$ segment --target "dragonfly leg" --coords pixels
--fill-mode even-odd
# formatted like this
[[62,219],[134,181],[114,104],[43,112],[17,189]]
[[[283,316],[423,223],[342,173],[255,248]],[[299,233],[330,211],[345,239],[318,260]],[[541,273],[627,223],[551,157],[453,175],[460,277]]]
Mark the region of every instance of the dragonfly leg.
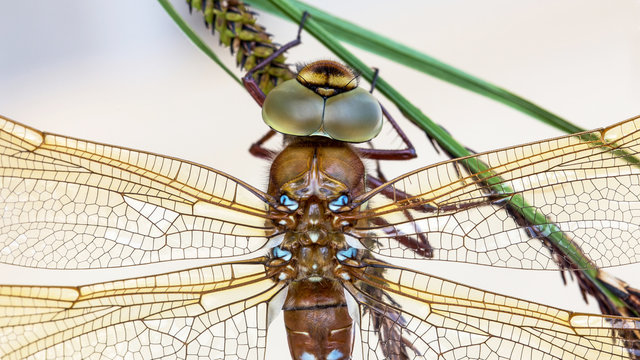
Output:
[[[422,257],[431,258],[433,255],[433,249],[429,243],[425,234],[417,231],[417,237],[410,236],[393,232],[396,240]],[[367,176],[367,186],[372,189],[385,184],[387,181],[380,168],[379,162],[376,160],[376,169],[377,177]],[[386,187],[381,192],[382,195],[392,200],[403,200],[411,197],[411,196],[397,189]],[[390,225],[383,218],[375,218],[371,221],[376,225],[381,226],[385,226]],[[426,206],[413,209],[422,212],[432,212],[436,209],[427,205]],[[402,211],[408,221],[414,221],[414,217],[410,214],[408,210]]]
[[408,339],[403,336],[402,331],[405,320],[399,312],[391,307],[386,307],[384,315],[378,312],[370,312],[374,328],[378,331],[380,347],[386,359],[403,360],[411,358],[407,350],[410,349],[415,353],[417,352]]
[[[428,241],[426,235],[417,231],[417,236],[412,236],[401,233],[394,228],[393,230],[383,230],[401,244],[423,258],[433,258],[433,249]],[[387,221],[381,218],[374,218],[370,220],[373,225],[380,226],[384,229],[390,225]],[[413,221],[413,217],[407,212],[403,212],[409,221]]]
[[262,106],[266,95],[260,88],[253,75],[258,71],[263,69],[275,59],[291,48],[301,44],[301,33],[307,18],[310,15],[305,11],[300,22],[296,39],[293,40],[285,44],[264,59],[254,67],[248,71],[242,79],[242,81],[246,89],[249,93],[260,106]]
[[249,149],[249,152],[254,156],[258,158],[265,159],[269,160],[274,158],[277,153],[264,147],[263,148],[263,144],[278,133],[271,129],[257,141],[253,143]]
[[363,158],[381,160],[403,160],[415,158],[417,155],[414,147],[407,136],[390,114],[382,105],[380,105],[384,116],[387,119],[406,147],[405,149],[398,149],[392,150],[384,149],[362,148],[357,147],[358,152]]
[[[249,93],[260,106],[263,105],[266,95],[260,88],[254,77],[255,72],[261,70],[273,60],[288,50],[300,44],[301,42],[301,33],[307,18],[310,15],[305,11],[300,22],[296,38],[282,46],[277,50],[254,67],[248,71],[242,79],[244,86]],[[271,129],[257,141],[252,144],[249,151],[253,156],[263,159],[272,159],[277,153],[264,147],[264,143],[273,137],[277,133]]]
[[[381,194],[390,199],[396,201],[408,199],[413,196],[400,190],[389,187],[386,187],[381,190]],[[384,175],[380,173],[383,177],[382,179],[375,177],[371,176],[367,176],[367,185],[370,189],[374,189],[386,183],[386,180],[384,180]],[[437,210],[436,208],[430,205],[426,204],[425,205],[414,207],[411,209],[421,212],[433,212]]]
[[[402,329],[404,329],[406,322],[400,311],[397,310],[398,306],[397,302],[383,290],[374,286],[368,286],[366,292],[374,298],[378,304],[377,306],[372,306],[368,312],[371,318],[373,326],[379,338],[378,342],[382,351],[385,356],[385,359],[402,360],[413,358],[408,354],[410,349],[414,354],[418,352],[408,339],[402,333]],[[371,271],[377,276],[382,277],[385,272],[385,267],[376,267]],[[377,259],[375,260],[385,264],[385,262]],[[392,306],[385,305],[390,303]]]
[[374,72],[371,83],[371,87],[369,92],[371,93],[375,90],[375,86],[379,75],[379,69],[374,67],[374,69],[373,67]]

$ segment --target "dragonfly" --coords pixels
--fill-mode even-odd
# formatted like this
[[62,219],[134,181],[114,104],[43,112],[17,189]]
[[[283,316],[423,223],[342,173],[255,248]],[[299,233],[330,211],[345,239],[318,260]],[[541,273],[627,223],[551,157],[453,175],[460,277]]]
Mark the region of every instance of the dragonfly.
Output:
[[[640,150],[640,117],[577,136],[566,136],[475,155],[420,168],[370,189],[366,186],[365,169],[359,152],[346,142],[329,138],[330,124],[312,136],[294,137],[272,161],[267,189],[263,191],[221,171],[176,158],[43,132],[4,117],[0,119],[0,151],[2,222],[0,233],[0,262],[31,268],[56,269],[104,269],[191,259],[217,259],[223,261],[189,269],[78,286],[0,285],[0,354],[3,359],[48,358],[167,358],[264,359],[269,325],[282,310],[292,359],[349,359],[353,350],[355,330],[359,331],[364,359],[437,359],[486,358],[525,359],[618,359],[639,358],[640,318],[577,313],[471,287],[398,265],[400,259],[415,258],[421,236],[427,237],[432,259],[524,269],[557,269],[554,254],[508,214],[507,203],[518,196],[549,217],[549,226],[538,225],[541,232],[558,225],[599,268],[639,262],[640,169],[628,160]],[[331,83],[318,86],[290,79],[293,91],[320,94],[339,92],[349,104],[353,98],[374,108],[377,101],[369,93]],[[489,169],[481,174],[466,171],[469,161],[485,163]],[[487,185],[487,178],[499,178],[502,193]],[[380,121],[382,109],[371,112],[366,121]],[[319,106],[321,115],[332,111],[329,101]]]

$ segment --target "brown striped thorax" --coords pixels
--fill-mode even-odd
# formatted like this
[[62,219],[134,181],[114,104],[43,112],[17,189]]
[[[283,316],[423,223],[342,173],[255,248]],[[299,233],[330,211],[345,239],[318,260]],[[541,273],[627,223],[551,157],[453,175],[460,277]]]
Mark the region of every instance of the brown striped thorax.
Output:
[[371,140],[381,131],[383,114],[379,103],[370,93],[358,86],[358,76],[352,69],[335,61],[323,60],[314,62],[300,68],[296,77],[280,84],[267,95],[262,108],[263,120],[273,129],[284,134],[300,136],[322,136],[341,141],[355,143]]
[[278,275],[280,279],[317,281],[344,276],[340,271],[339,260],[344,260],[344,256],[339,256],[341,251],[354,252],[346,242],[343,229],[351,224],[337,215],[357,211],[349,208],[350,200],[365,192],[364,165],[350,145],[321,137],[295,138],[274,160],[270,172],[269,194],[278,199],[280,206],[272,211],[279,215],[278,225],[284,229],[284,237],[281,244],[272,252],[274,260],[273,265],[289,262],[289,268]]

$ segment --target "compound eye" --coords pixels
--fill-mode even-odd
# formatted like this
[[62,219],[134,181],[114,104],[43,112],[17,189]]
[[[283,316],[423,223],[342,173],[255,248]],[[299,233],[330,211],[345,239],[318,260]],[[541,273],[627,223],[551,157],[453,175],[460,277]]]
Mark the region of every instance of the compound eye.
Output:
[[298,202],[290,198],[286,195],[282,194],[279,200],[280,204],[281,204],[291,211],[293,211],[297,210],[299,206]]
[[329,209],[333,212],[336,212],[341,208],[346,205],[349,201],[349,199],[347,195],[342,195],[337,198],[331,201],[328,205]]
[[262,109],[262,115],[264,122],[276,131],[286,134],[298,136],[308,136],[319,130],[322,126],[322,117],[324,106],[324,99],[294,79],[290,79],[282,83],[269,92],[264,102]]
[[323,127],[328,136],[337,140],[356,143],[370,140],[376,136],[381,130],[383,121],[383,114],[380,105],[375,97],[365,90],[361,88],[356,88],[329,98],[326,103],[323,120]]

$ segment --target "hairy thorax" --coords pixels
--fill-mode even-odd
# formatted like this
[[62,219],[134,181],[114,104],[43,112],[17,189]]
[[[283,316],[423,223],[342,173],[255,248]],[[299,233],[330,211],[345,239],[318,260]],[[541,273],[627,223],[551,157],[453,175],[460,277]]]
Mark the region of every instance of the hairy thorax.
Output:
[[338,201],[342,198],[350,200],[364,192],[364,165],[351,146],[324,138],[312,137],[298,140],[290,144],[274,159],[270,174],[269,194],[280,200],[283,205],[290,204],[285,212],[281,212],[277,225],[283,228],[284,238],[278,249],[284,254],[291,253],[291,259],[282,271],[280,278],[296,281],[306,280],[314,282],[324,279],[334,279],[340,275],[340,266],[337,257],[339,252],[348,249],[343,232],[344,227],[351,225],[336,214],[345,214]]

